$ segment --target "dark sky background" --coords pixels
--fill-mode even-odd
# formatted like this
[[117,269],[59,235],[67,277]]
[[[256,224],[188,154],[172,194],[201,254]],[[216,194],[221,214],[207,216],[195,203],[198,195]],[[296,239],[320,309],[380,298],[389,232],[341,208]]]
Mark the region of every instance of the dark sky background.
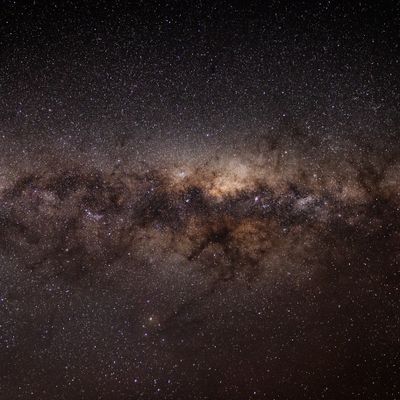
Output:
[[249,2],[120,2],[7,2],[1,4],[1,123],[16,134],[80,135],[82,131],[99,137],[107,133],[114,136],[157,135],[188,136],[221,135],[227,138],[234,132],[259,132],[261,127],[287,128],[296,125],[317,135],[395,135],[398,124],[398,61],[398,2],[379,4],[368,2]]
[[399,2],[393,1],[213,1],[0,1],[0,400],[155,400],[243,400],[400,399],[400,289]]

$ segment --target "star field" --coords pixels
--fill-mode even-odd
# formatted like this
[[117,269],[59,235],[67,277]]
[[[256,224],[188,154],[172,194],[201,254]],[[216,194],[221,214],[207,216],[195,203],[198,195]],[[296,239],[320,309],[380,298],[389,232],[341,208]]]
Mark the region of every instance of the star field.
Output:
[[133,2],[58,3],[5,1],[0,12],[0,399],[27,399],[397,399],[400,395],[399,325],[400,201],[398,10],[398,4],[283,2]]

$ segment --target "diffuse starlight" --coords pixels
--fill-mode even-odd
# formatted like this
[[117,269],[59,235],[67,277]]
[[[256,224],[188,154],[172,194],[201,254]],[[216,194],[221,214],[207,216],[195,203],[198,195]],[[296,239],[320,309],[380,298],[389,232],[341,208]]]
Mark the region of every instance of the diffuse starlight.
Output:
[[[386,239],[389,246],[395,246],[395,239],[392,235],[397,228],[394,218],[398,205],[396,186],[398,165],[383,165],[367,170],[354,170],[354,177],[350,179],[338,173],[336,178],[332,178],[337,171],[325,171],[320,167],[320,175],[310,174],[301,164],[301,157],[297,153],[296,176],[281,162],[277,164],[264,156],[251,163],[235,159],[211,160],[199,165],[190,165],[155,167],[138,172],[119,166],[108,172],[80,167],[72,170],[60,164],[52,171],[45,168],[20,177],[2,191],[2,248],[23,259],[27,268],[35,271],[43,269],[78,280],[99,269],[112,268],[112,263],[125,257],[129,253],[131,257],[180,257],[181,262],[203,266],[204,274],[210,274],[217,279],[262,279],[276,269],[277,259],[284,260],[285,268],[299,280],[309,276],[316,262],[325,262],[323,249],[338,240],[341,246],[348,247],[340,232],[348,232],[359,248],[353,246],[348,248],[354,258],[373,240]],[[134,274],[135,264],[133,260],[125,265]]]

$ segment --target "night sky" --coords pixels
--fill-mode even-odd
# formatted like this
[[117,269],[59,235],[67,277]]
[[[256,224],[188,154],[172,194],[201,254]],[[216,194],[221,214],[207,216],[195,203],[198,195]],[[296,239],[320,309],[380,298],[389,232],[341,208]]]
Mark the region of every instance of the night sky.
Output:
[[400,37],[400,4],[395,1],[292,1],[97,1],[5,1],[0,2],[0,399],[79,400],[162,399],[179,400],[400,399]]

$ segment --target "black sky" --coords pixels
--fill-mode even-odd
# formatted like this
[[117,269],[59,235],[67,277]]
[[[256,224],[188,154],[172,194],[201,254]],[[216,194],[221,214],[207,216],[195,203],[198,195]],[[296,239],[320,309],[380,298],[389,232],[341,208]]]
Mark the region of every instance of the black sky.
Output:
[[74,135],[82,129],[101,136],[103,131],[112,131],[112,136],[159,135],[219,135],[228,136],[237,131],[259,131],[260,127],[296,124],[302,127],[309,126],[315,135],[355,135],[369,133],[377,135],[394,135],[398,121],[398,8],[395,2],[382,5],[367,2],[342,4],[333,2],[312,3],[256,2],[245,4],[238,2],[161,2],[146,2],[52,3],[6,2],[2,9],[1,37],[2,59],[2,121],[16,131],[62,133]]

